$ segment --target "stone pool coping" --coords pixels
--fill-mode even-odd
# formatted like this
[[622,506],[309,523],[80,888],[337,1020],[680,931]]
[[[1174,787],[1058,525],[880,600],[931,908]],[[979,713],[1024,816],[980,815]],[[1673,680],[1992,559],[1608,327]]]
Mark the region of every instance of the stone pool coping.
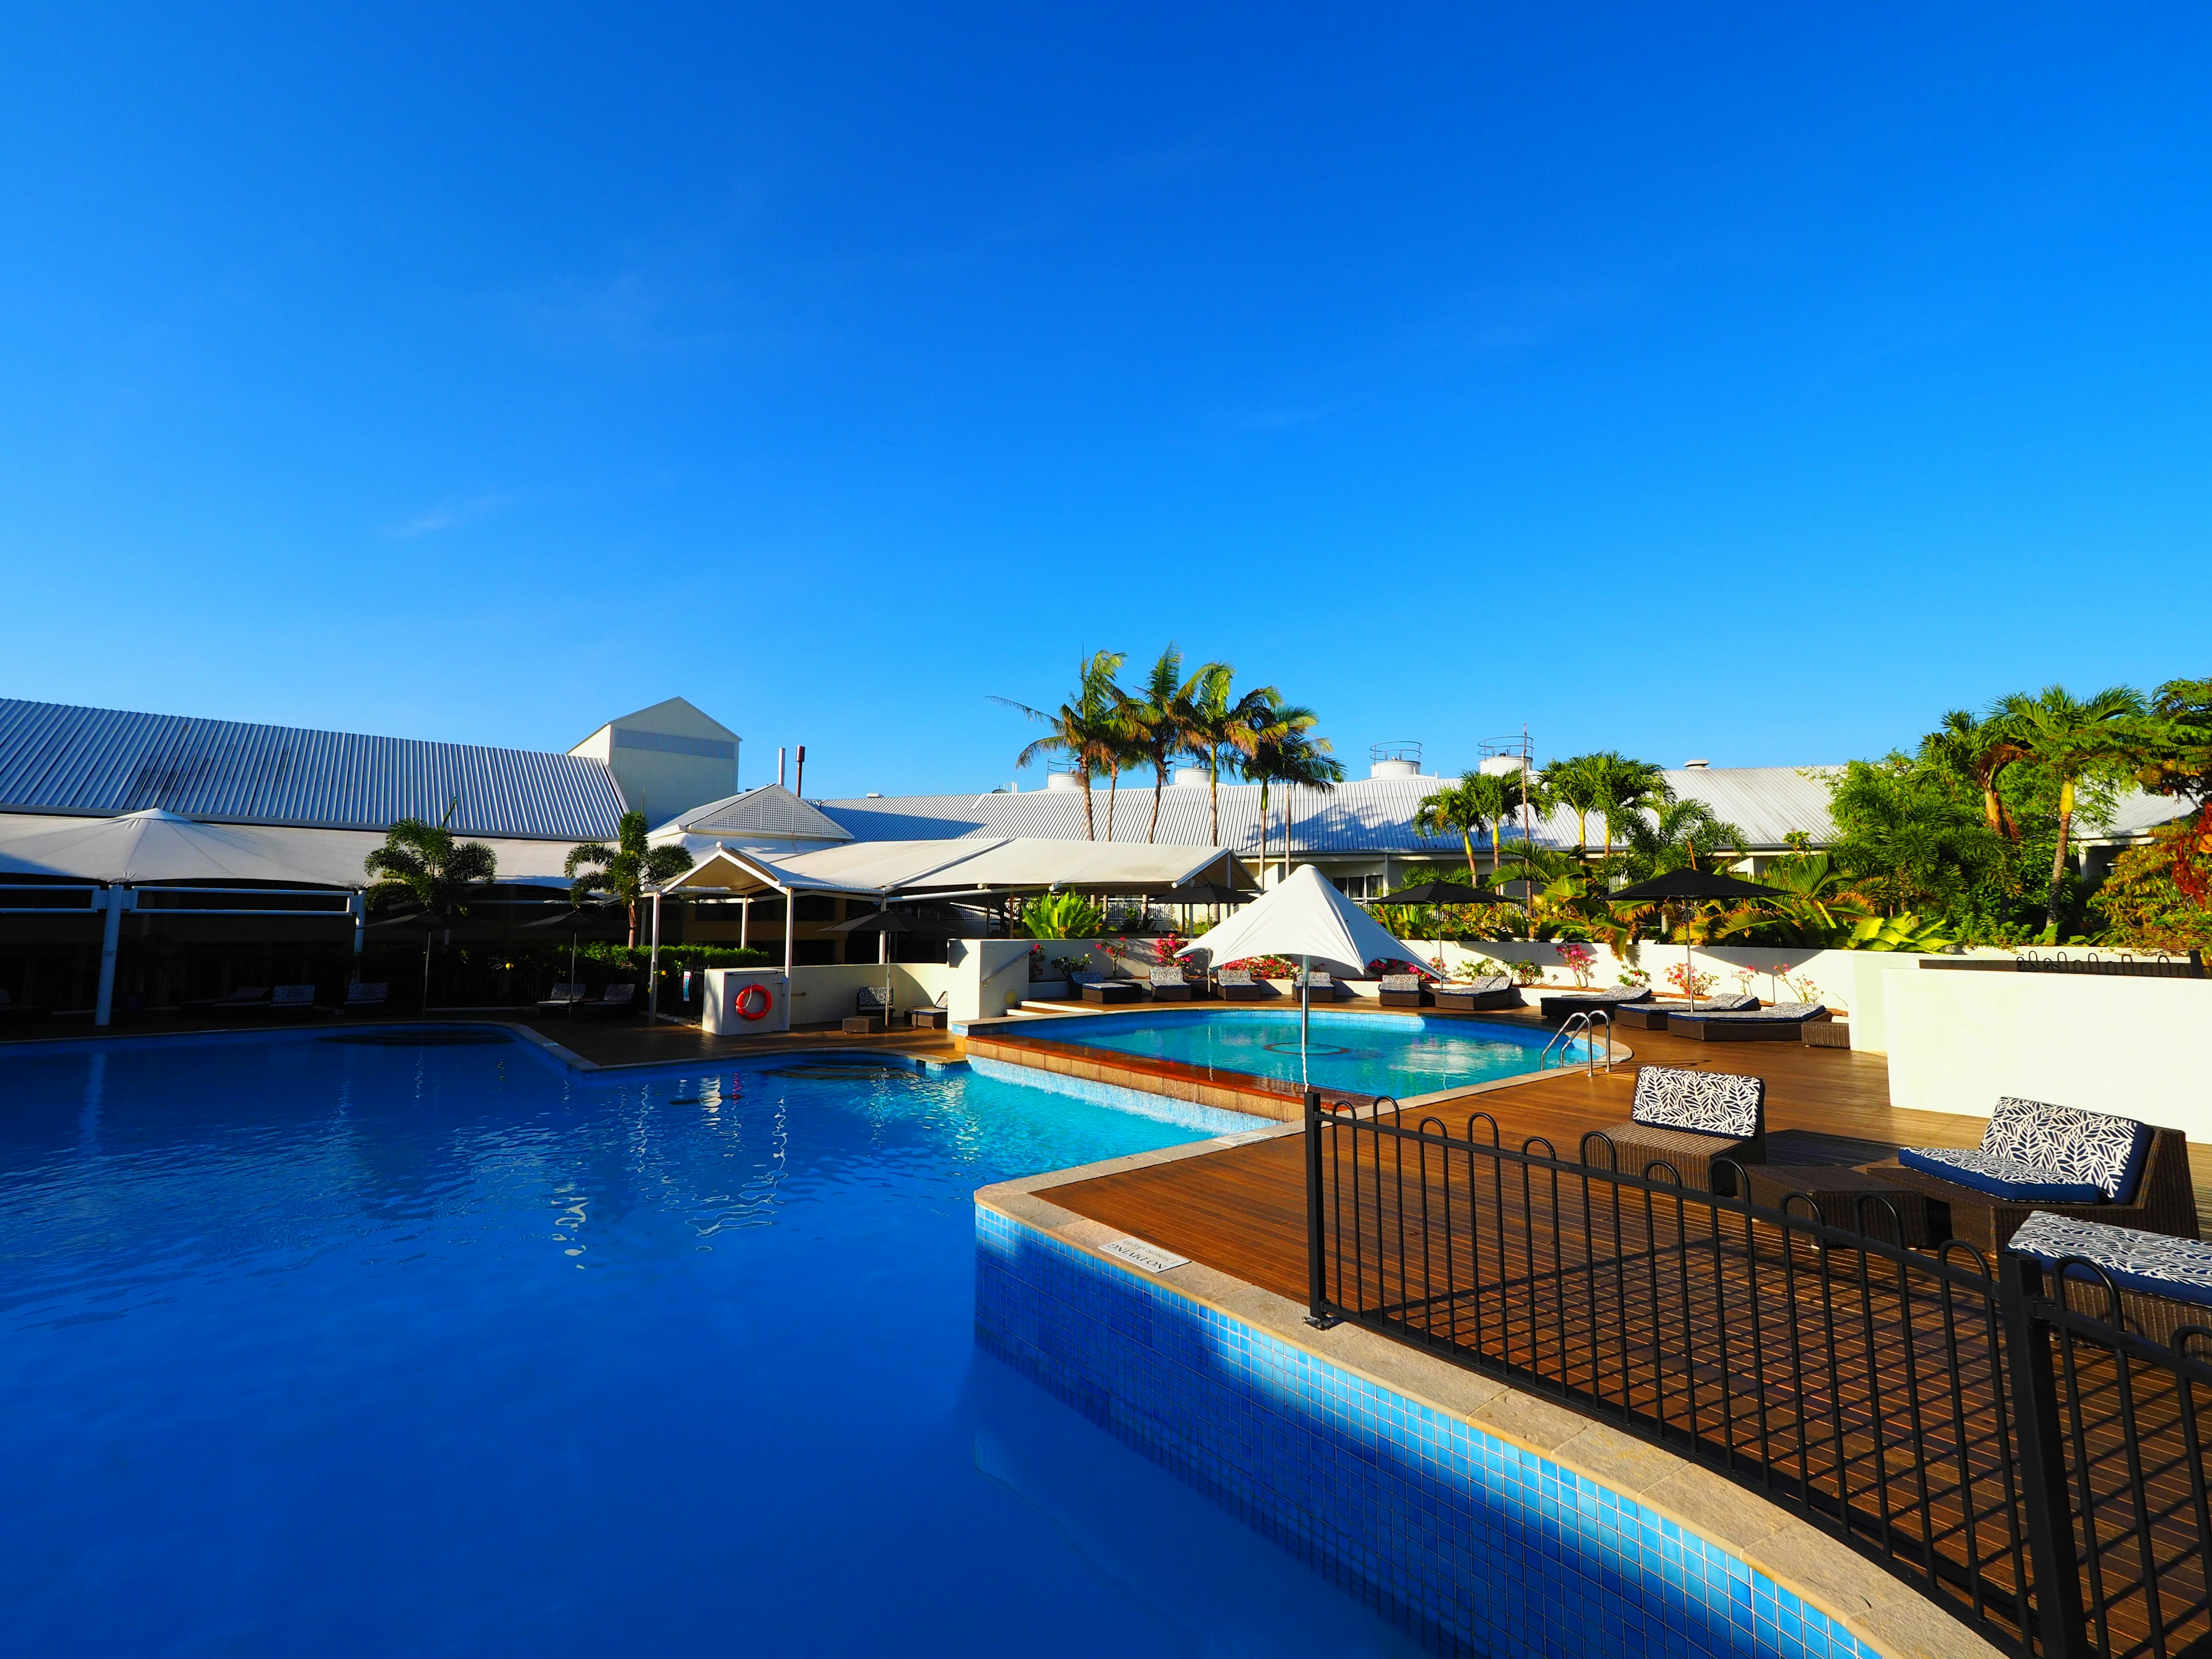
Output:
[[1306,1323],[1306,1310],[1288,1299],[1196,1261],[1146,1275],[1103,1248],[1133,1236],[1058,1206],[1048,1196],[1055,1187],[1209,1155],[1224,1147],[1303,1133],[1302,1126],[1287,1125],[1134,1154],[1085,1166],[995,1183],[976,1192],[975,1204],[1091,1257],[1109,1270],[1146,1279],[1275,1340],[1630,1498],[1733,1554],[1752,1569],[1833,1619],[1889,1659],[2002,1659],[2002,1650],[1902,1581],[1826,1533],[1712,1470],[1556,1404],[1347,1322],[1321,1331]]
[[[1290,1123],[1303,1120],[1303,1092],[1296,1083],[1054,1040],[1042,1034],[1032,1036],[1039,1022],[1035,1016],[968,1022],[963,1030],[968,1054],[1220,1109]],[[1405,1097],[1397,1102],[1401,1110],[1425,1109],[1561,1075],[1556,1067]],[[1607,1034],[1612,1065],[1633,1060],[1633,1050]],[[1334,1009],[1328,1012],[1381,1019],[1403,1017],[1402,1012]],[[1068,1018],[1088,1013],[1127,1015],[1133,1008],[1123,1006],[1068,1011]],[[1480,1017],[1444,1015],[1445,1019],[1482,1024]],[[1207,1009],[1172,1004],[1175,1012],[1204,1013]],[[1352,1092],[1331,1089],[1322,1092],[1334,1098]]]

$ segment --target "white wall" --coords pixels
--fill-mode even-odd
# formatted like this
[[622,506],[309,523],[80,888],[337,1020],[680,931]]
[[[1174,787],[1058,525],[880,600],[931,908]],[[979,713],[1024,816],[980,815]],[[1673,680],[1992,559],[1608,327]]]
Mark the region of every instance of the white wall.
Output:
[[888,973],[896,1006],[901,1009],[933,1003],[940,992],[951,992],[948,1007],[959,1004],[962,970],[938,963],[795,965],[791,975],[792,1020],[794,1024],[814,1024],[839,1020],[854,1014],[857,993],[862,986],[883,987]]
[[2124,1115],[2185,1130],[2192,1140],[2212,1141],[2212,981],[2053,974],[1928,970],[1890,976],[1885,983],[1891,1097],[1898,1107],[1986,1116],[2000,1096],[2010,1095]]

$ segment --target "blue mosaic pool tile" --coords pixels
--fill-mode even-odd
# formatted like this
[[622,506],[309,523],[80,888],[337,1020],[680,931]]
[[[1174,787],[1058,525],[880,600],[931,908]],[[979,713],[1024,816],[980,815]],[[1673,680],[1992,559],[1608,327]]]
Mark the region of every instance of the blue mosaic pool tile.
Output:
[[1585,1659],[1586,1656],[1667,1656],[1668,1659],[1877,1659],[1875,1650],[1731,1553],[1623,1494],[1194,1302],[1142,1274],[1109,1263],[978,1206],[978,1341],[1110,1431],[1207,1492],[1254,1527],[1440,1651],[1499,1659]]

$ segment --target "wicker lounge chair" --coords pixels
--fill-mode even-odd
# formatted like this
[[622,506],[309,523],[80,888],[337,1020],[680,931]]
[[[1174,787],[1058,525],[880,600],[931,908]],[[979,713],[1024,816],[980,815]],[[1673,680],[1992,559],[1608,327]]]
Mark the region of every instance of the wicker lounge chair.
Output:
[[1155,1002],[1191,1000],[1194,994],[1193,988],[1188,982],[1181,968],[1174,965],[1153,966],[1149,972],[1151,995]]
[[273,988],[268,1002],[260,1006],[274,1018],[304,1018],[314,1012],[316,988],[312,984],[276,986]]
[[571,1015],[602,1018],[637,1012],[639,1006],[635,1000],[637,987],[633,983],[615,983],[607,985],[599,1000],[579,1000],[570,1009]]
[[1139,1000],[1139,988],[1136,981],[1104,975],[1076,975],[1073,979],[1082,1000],[1087,1003],[1109,1004],[1131,1003]]
[[[2064,1289],[2067,1306],[2170,1346],[2183,1327],[2212,1330],[2212,1246],[2198,1241],[2038,1210],[2013,1235],[2007,1249],[2034,1258],[2051,1273],[2069,1261],[2087,1261],[2103,1272],[2103,1279],[2081,1267],[2067,1269]],[[2212,1345],[2199,1340],[2191,1350],[2202,1355]]]
[[[1611,1011],[1615,1024],[1624,1028],[1662,1030],[1670,1030],[1670,1018],[1692,1012],[1688,1001],[1652,1000],[1620,1006]],[[1698,1014],[1756,1011],[1761,1006],[1754,995],[1733,995],[1723,998],[1699,999],[1696,1011]]]
[[[1314,1002],[1335,1001],[1345,993],[1345,988],[1328,973],[1318,970],[1310,970],[1304,977],[1304,1000]],[[1300,994],[1300,981],[1294,976],[1291,994],[1296,997]]]
[[388,987],[386,982],[356,982],[348,985],[346,997],[339,1006],[341,1012],[349,1014],[381,1012],[386,1006]]
[[2002,1248],[2037,1211],[2179,1237],[2200,1237],[2185,1133],[2113,1115],[2007,1097],[2000,1100],[1978,1149],[1904,1148],[1895,1160],[1861,1167],[1919,1191],[1948,1207],[1949,1233],[1988,1252]]
[[[1686,1187],[1730,1194],[1735,1182],[1724,1175],[1722,1186],[1715,1186],[1714,1162],[1723,1158],[1744,1164],[1765,1162],[1763,1079],[1692,1069],[1644,1065],[1637,1073],[1630,1122],[1584,1136],[1583,1162],[1646,1177],[1656,1164],[1670,1168]],[[1652,1178],[1665,1179],[1665,1168]]]
[[1515,1008],[1523,1006],[1522,995],[1507,975],[1481,976],[1470,981],[1437,983],[1430,987],[1435,1006],[1440,1011],[1462,1012]]
[[908,1012],[908,1024],[911,1029],[949,1029],[949,992],[940,992],[934,1004],[918,1006]]
[[1382,1006],[1419,1007],[1429,1000],[1425,996],[1422,977],[1417,974],[1382,975],[1378,982],[1378,1000]]
[[1647,987],[1626,987],[1610,991],[1586,991],[1542,994],[1539,999],[1540,1016],[1547,1022],[1562,1021],[1577,1012],[1600,1007],[1611,1012],[1624,1006],[1649,1000],[1652,994]]
[[1224,1000],[1254,1000],[1264,999],[1269,993],[1267,988],[1256,981],[1249,969],[1221,969],[1215,973],[1215,985],[1218,994]]
[[547,997],[539,1000],[537,1006],[541,1016],[566,1015],[585,998],[585,986],[580,982],[556,982]]
[[1741,1012],[1723,1010],[1670,1012],[1665,1026],[1669,1034],[1702,1041],[1778,1041],[1802,1044],[1802,1030],[1808,1024],[1829,1022],[1833,1017],[1824,1005],[1779,1004]]
[[894,1010],[895,997],[884,987],[869,985],[858,988],[855,993],[854,1012],[842,1021],[842,1030],[846,1033],[857,1035],[884,1031],[888,1029]]
[[219,998],[186,1002],[183,1006],[190,1012],[217,1015],[239,1012],[257,1010],[266,1006],[270,995],[270,988],[266,986],[245,986],[235,988]]

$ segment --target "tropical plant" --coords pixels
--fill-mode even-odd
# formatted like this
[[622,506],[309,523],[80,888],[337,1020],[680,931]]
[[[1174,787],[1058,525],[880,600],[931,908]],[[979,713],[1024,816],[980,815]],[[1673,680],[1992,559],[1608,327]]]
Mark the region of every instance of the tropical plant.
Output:
[[1759,943],[1813,946],[1825,945],[1871,913],[1870,904],[1828,853],[1796,854],[1776,860],[1759,873],[1759,883],[1775,890],[1771,896],[1743,901],[1729,910],[1713,932],[1715,939],[1752,934]]
[[1605,848],[1609,852],[1619,835],[1620,826],[1645,812],[1655,812],[1674,800],[1674,793],[1662,768],[1655,763],[1631,759],[1609,750],[1589,757],[1596,779],[1601,804],[1591,811],[1601,818],[1605,832]]
[[1456,833],[1462,842],[1471,881],[1479,882],[1473,842],[1478,834],[1486,836],[1492,845],[1493,868],[1500,863],[1499,831],[1516,807],[1517,798],[1507,778],[1471,770],[1455,783],[1444,786],[1425,797],[1413,815],[1413,828],[1417,834],[1438,839]]
[[1625,758],[1612,751],[1601,751],[1553,762],[1539,775],[1549,797],[1575,813],[1577,830],[1576,855],[1578,861],[1587,857],[1589,817],[1611,811],[1613,800],[1613,784],[1615,766]]
[[2092,902],[2106,921],[2108,943],[2128,950],[2183,954],[2193,949],[2212,954],[2212,909],[2182,890],[2176,879],[2177,869],[2202,868],[2205,854],[2212,852],[2196,818],[2167,824],[2154,831],[2149,843],[2124,849]]
[[2003,871],[2008,843],[1986,825],[1979,804],[1960,787],[1955,776],[1893,754],[1881,763],[1852,761],[1831,778],[1831,815],[1838,834],[1831,852],[1835,863],[1858,882],[1869,900],[1893,912],[1929,908],[1942,909],[1960,902],[1976,883]]
[[1999,701],[1998,714],[2025,756],[2059,783],[2057,834],[2048,889],[2045,919],[2046,935],[2055,936],[2059,923],[2068,852],[2079,783],[2087,776],[2117,774],[2123,769],[2133,726],[2148,712],[2140,693],[2122,685],[2106,688],[2085,701],[2074,698],[2061,686],[2053,684],[2034,696],[2015,693]]
[[1923,738],[1918,753],[1923,763],[1945,769],[1972,786],[1981,796],[1986,827],[2010,842],[2019,842],[2021,833],[1999,787],[2004,769],[2027,757],[2009,721],[2001,716],[1978,717],[1967,710],[1948,711],[1936,730]]
[[1020,917],[1025,932],[1034,939],[1059,939],[1096,937],[1105,926],[1105,917],[1099,907],[1085,896],[1070,890],[1040,894],[1024,902]]
[[2177,898],[2201,910],[2212,905],[2212,678],[2169,681],[2158,688],[2148,720],[2139,723],[2124,757],[2140,786],[2149,793],[2183,799],[2196,810],[2194,825],[2160,838],[2168,860],[2168,878]]
[[1178,757],[1190,751],[1195,739],[1197,702],[1201,686],[1219,665],[1206,663],[1185,679],[1182,675],[1182,654],[1171,641],[1148,672],[1141,690],[1121,711],[1121,723],[1127,728],[1133,750],[1157,775],[1146,843],[1156,842],[1162,796],[1170,767]]
[[1208,769],[1210,836],[1212,844],[1219,847],[1218,787],[1222,765],[1232,757],[1250,758],[1258,746],[1259,736],[1282,702],[1279,692],[1271,686],[1236,693],[1233,668],[1224,662],[1208,663],[1195,677],[1198,690],[1190,707],[1185,751]]
[[1125,724],[1127,699],[1115,681],[1126,654],[1103,649],[1079,665],[1078,684],[1071,699],[1048,712],[1009,698],[994,696],[990,700],[1012,708],[1048,728],[1048,734],[1024,747],[1016,762],[1018,768],[1050,755],[1065,756],[1078,775],[1083,792],[1086,840],[1097,840],[1091,781],[1094,775],[1117,772],[1123,756],[1134,745]]
[[[1267,860],[1270,830],[1270,790],[1274,784],[1308,787],[1324,793],[1334,790],[1346,777],[1346,767],[1332,755],[1329,740],[1310,734],[1316,719],[1311,711],[1294,706],[1277,704],[1267,723],[1257,731],[1252,752],[1239,765],[1245,780],[1260,783],[1261,863],[1263,872]],[[1285,878],[1289,853],[1287,823],[1285,841]]]
[[623,814],[615,846],[592,842],[574,846],[567,856],[563,868],[570,881],[572,903],[580,908],[595,893],[605,893],[624,906],[628,917],[629,945],[638,945],[641,905],[645,889],[672,879],[693,866],[694,856],[679,844],[653,848],[648,843],[647,816],[641,810]]
[[1717,817],[1705,801],[1695,798],[1667,800],[1655,807],[1634,812],[1623,820],[1626,845],[1620,858],[1621,867],[1632,881],[1641,881],[1676,869],[1708,870],[1717,868],[1723,849],[1730,852],[1729,863],[1742,856],[1747,837],[1741,828]]
[[365,856],[364,872],[376,879],[367,889],[371,903],[404,894],[412,896],[427,913],[441,916],[467,915],[466,895],[496,878],[496,854],[483,842],[457,840],[449,826],[459,804],[456,796],[439,825],[412,818],[399,818],[388,828],[385,843]]
[[1849,929],[1847,933],[1834,942],[1836,948],[1878,951],[1940,953],[1952,949],[1959,942],[1936,921],[1907,913],[1887,917],[1865,917]]

